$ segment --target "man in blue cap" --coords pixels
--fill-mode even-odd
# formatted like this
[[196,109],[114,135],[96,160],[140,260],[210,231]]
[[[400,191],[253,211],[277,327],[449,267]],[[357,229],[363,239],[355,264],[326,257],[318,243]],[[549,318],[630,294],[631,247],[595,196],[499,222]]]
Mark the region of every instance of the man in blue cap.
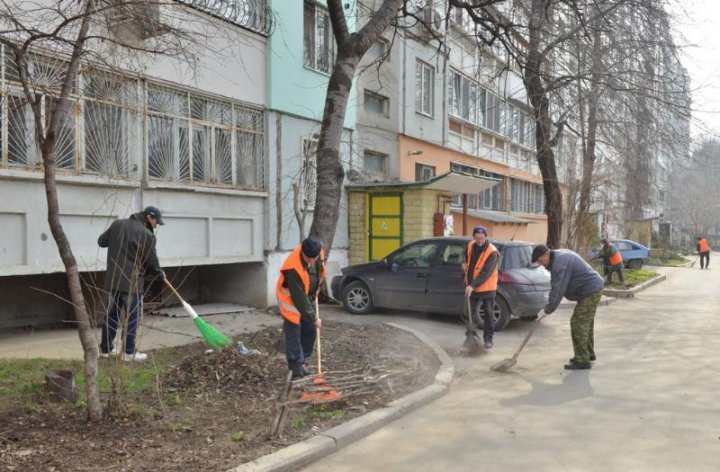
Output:
[[117,220],[98,239],[99,247],[108,248],[105,286],[109,293],[109,303],[107,315],[102,331],[101,349],[100,357],[106,358],[117,353],[113,343],[119,326],[121,313],[124,309],[128,314],[123,359],[127,361],[144,361],[148,355],[136,350],[136,332],[142,310],[142,304],[145,276],[166,277],[160,266],[156,251],[156,239],[154,233],[158,225],[164,225],[161,212],[157,207],[148,206],[141,212],[133,214],[128,218]]
[[276,284],[276,294],[278,301],[278,308],[284,319],[283,328],[285,341],[286,357],[289,369],[292,373],[292,379],[297,380],[313,373],[307,368],[306,361],[312,354],[317,332],[322,328],[322,322],[319,318],[315,308],[320,286],[326,275],[325,268],[325,256],[321,242],[309,236],[289,254],[282,266]]
[[487,239],[488,232],[484,226],[476,226],[473,230],[473,240],[468,243],[465,261],[463,268],[465,272],[465,296],[470,299],[472,317],[478,317],[480,306],[483,310],[483,337],[485,348],[493,348],[494,326],[495,321],[494,309],[498,280],[498,251]]

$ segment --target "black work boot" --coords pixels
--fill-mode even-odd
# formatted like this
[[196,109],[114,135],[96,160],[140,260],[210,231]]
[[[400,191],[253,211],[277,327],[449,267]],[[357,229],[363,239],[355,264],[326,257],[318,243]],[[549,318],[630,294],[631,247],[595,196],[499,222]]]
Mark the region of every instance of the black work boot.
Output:
[[590,362],[579,362],[573,361],[569,363],[564,365],[564,369],[569,370],[584,370],[591,369],[592,366]]
[[314,375],[314,372],[308,368],[307,364],[303,364],[305,365],[302,365],[302,372],[303,376],[310,376]]
[[292,380],[298,380],[303,378],[303,367],[305,367],[301,364],[294,364],[290,366],[290,370],[292,371]]

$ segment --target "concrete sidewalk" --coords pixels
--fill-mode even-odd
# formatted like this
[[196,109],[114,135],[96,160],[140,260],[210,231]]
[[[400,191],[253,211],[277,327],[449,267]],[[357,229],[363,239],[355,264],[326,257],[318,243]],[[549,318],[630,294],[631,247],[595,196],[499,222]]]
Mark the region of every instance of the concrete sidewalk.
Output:
[[[18,331],[0,334],[0,358],[38,358],[61,359],[83,359],[83,353],[77,330],[74,328],[31,331]],[[163,316],[147,315],[142,320],[138,333],[138,350],[145,351],[165,347],[182,345],[202,341],[193,321],[189,318],[172,318]],[[225,334],[233,336],[256,331],[269,326],[276,326],[281,330],[282,323],[280,317],[260,310],[216,315],[202,317],[205,321]],[[98,327],[95,331],[98,345],[100,341],[101,331]]]

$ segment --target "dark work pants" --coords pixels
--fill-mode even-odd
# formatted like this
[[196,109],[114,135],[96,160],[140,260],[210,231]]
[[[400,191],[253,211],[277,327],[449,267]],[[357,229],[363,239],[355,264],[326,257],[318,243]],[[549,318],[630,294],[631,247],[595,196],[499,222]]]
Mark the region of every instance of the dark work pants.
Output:
[[133,293],[119,292],[113,292],[110,297],[107,316],[102,330],[101,349],[102,354],[112,352],[114,340],[120,323],[120,316],[123,310],[127,310],[127,326],[125,332],[125,353],[134,355],[136,347],[135,345],[137,328],[142,308],[142,294],[138,292]]
[[708,252],[704,252],[700,253],[700,263],[701,269],[710,267],[709,266],[710,254],[709,250]]
[[283,329],[285,340],[285,346],[287,362],[289,367],[293,365],[303,365],[312,354],[316,338],[316,329],[314,323],[307,322],[301,319],[299,326],[286,320],[283,323]]
[[607,272],[607,279],[608,283],[612,283],[612,279],[613,273],[617,273],[620,283],[624,283],[623,266],[623,264],[618,264],[615,266],[611,266],[607,267],[606,274]]
[[484,327],[483,340],[487,342],[493,340],[494,332],[494,308],[495,298],[487,298],[481,299],[471,295],[471,311],[473,314],[475,320],[479,320],[481,306],[483,310],[482,318]]

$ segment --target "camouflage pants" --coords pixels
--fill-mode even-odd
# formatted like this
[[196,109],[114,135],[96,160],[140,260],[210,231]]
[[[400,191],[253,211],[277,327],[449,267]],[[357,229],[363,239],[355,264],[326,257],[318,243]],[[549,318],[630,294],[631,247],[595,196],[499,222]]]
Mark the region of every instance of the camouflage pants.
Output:
[[580,363],[590,362],[591,358],[595,356],[594,347],[594,320],[598,304],[602,294],[602,289],[595,293],[578,301],[575,307],[570,321],[572,342],[574,351],[574,361]]

